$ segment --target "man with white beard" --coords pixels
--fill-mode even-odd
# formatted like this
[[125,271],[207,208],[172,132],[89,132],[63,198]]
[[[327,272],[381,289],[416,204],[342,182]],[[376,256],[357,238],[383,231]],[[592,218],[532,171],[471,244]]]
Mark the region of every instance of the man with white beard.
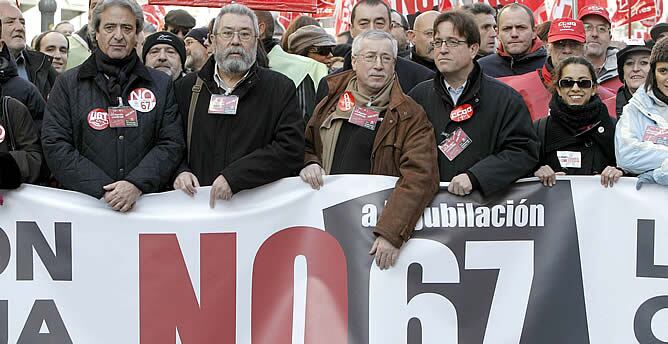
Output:
[[283,74],[260,67],[256,63],[257,38],[259,33],[258,22],[255,13],[244,5],[232,4],[222,8],[215,21],[211,35],[213,55],[198,73],[192,73],[184,77],[175,84],[177,100],[186,131],[187,155],[178,171],[173,186],[192,196],[197,191],[196,187],[212,185],[210,196],[210,207],[214,207],[217,199],[229,200],[237,192],[267,184],[282,178],[296,175],[303,166],[304,148],[304,121],[298,107],[294,83]]

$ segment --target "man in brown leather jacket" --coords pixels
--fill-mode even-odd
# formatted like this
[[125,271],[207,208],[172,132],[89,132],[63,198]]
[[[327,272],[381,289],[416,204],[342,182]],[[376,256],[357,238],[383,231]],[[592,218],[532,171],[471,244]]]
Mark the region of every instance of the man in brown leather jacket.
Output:
[[389,268],[396,260],[401,246],[410,236],[419,217],[438,189],[437,155],[433,129],[423,109],[402,91],[394,70],[397,53],[397,43],[389,33],[372,29],[356,37],[352,49],[352,71],[332,75],[327,78],[329,93],[316,107],[306,129],[305,165],[299,176],[317,190],[323,185],[323,174],[366,174],[400,176],[374,231],[377,236],[369,254],[375,254],[376,262],[381,269]]

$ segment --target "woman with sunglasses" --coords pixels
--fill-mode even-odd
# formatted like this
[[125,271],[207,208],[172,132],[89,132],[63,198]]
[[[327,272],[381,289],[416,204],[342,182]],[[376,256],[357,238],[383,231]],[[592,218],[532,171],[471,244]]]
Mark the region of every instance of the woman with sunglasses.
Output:
[[553,86],[553,95],[550,103],[548,116],[534,122],[541,145],[540,164],[534,175],[546,186],[553,186],[556,182],[556,175],[592,175],[601,174],[601,184],[605,187],[612,186],[623,175],[623,171],[615,167],[614,141],[615,123],[609,115],[606,107],[597,94],[597,75],[591,63],[582,57],[574,56],[562,61],[555,69],[555,82]]
[[615,140],[616,156],[620,166],[629,172],[638,174],[638,188],[644,182],[668,185],[668,38],[663,38],[658,41],[653,48],[650,57],[650,68],[645,85],[641,87],[635,92],[628,105],[624,107],[623,114],[619,121]]
[[324,64],[331,69],[332,63],[334,62],[332,52],[333,49],[336,45],[336,41],[321,27],[313,25],[307,25],[297,30],[289,36],[288,43],[288,52],[294,54],[305,56]]

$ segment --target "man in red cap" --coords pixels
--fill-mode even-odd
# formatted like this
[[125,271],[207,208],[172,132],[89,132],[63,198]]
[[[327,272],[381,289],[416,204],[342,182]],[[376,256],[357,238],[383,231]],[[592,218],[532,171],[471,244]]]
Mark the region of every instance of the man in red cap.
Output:
[[[511,86],[521,94],[531,114],[532,120],[536,120],[547,115],[550,100],[552,96],[551,87],[553,82],[552,75],[555,65],[567,58],[573,56],[584,56],[585,32],[583,21],[566,18],[560,18],[552,21],[548,37],[548,58],[543,67],[532,73],[501,78],[499,80]],[[599,87],[597,92],[607,107],[611,116],[615,116],[615,94],[603,87]]]
[[585,56],[592,64],[596,69],[598,76],[598,81],[601,86],[606,87],[614,93],[622,84],[618,77],[616,52],[619,50],[610,46],[611,36],[611,21],[607,9],[597,5],[591,5],[582,8],[579,14],[579,19],[583,21],[586,34],[585,52]]

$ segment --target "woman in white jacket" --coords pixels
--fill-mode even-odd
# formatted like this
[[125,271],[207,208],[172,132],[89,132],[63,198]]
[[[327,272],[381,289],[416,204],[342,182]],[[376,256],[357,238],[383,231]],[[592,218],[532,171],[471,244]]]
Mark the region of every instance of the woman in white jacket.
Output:
[[617,125],[615,141],[616,159],[619,166],[626,171],[638,175],[638,188],[644,182],[668,185],[668,37],[657,42],[652,51],[650,58],[650,70],[645,85],[639,88],[625,107]]

